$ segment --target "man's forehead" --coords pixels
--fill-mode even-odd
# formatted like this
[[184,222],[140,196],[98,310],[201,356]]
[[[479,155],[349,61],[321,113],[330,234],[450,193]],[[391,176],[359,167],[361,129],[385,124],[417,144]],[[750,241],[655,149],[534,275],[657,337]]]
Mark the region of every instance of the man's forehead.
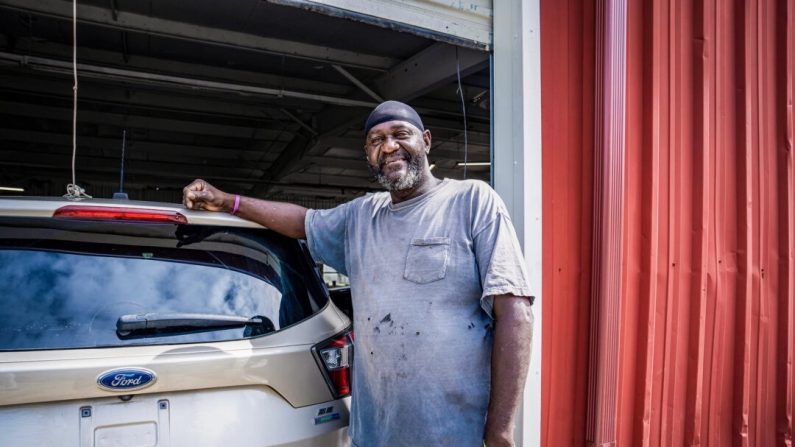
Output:
[[373,126],[370,130],[367,135],[368,137],[374,134],[397,130],[404,128],[407,128],[417,132],[418,133],[422,133],[422,131],[414,125],[406,121],[398,120],[392,120]]
[[424,129],[421,118],[416,111],[410,106],[399,101],[391,100],[383,102],[373,109],[366,120],[364,128],[366,136],[376,125],[395,120],[411,123],[419,130]]

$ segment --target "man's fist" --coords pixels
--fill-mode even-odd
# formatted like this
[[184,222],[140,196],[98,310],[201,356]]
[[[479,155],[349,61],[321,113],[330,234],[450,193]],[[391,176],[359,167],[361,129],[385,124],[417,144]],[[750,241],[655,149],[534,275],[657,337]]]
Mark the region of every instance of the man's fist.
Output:
[[183,203],[186,208],[193,210],[224,211],[231,211],[233,198],[228,194],[214,187],[204,180],[197,179],[183,189]]

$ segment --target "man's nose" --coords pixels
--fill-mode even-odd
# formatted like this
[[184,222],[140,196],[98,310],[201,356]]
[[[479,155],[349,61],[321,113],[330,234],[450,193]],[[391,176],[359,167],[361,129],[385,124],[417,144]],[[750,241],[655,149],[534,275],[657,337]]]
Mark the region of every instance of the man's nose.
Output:
[[391,137],[387,137],[382,148],[383,152],[390,153],[397,151],[400,147],[398,143],[397,139]]

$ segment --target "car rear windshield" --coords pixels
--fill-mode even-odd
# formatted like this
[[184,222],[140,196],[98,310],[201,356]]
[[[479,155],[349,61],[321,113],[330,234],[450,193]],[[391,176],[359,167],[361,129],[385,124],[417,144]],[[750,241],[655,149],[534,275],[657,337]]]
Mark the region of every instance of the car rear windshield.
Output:
[[[210,226],[82,221],[5,217],[0,221],[0,350],[58,349],[203,342],[242,339],[266,335],[302,321],[320,310],[329,300],[303,243],[265,230]],[[126,319],[158,321],[162,326],[138,330],[120,329],[119,322]],[[232,316],[244,322],[233,326],[213,323]]]

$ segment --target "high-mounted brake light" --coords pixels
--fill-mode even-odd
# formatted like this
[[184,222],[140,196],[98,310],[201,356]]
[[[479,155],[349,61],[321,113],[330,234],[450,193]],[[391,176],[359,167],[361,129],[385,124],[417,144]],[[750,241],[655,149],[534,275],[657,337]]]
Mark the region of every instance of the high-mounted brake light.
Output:
[[68,205],[57,209],[53,214],[53,218],[72,219],[95,220],[111,220],[166,223],[187,224],[187,218],[179,212],[153,209],[128,208],[120,207],[85,206],[80,205]]
[[352,332],[346,331],[345,332],[331,339],[314,346],[313,350],[317,355],[321,368],[335,398],[345,397],[350,394],[350,368],[353,356],[353,336]]

